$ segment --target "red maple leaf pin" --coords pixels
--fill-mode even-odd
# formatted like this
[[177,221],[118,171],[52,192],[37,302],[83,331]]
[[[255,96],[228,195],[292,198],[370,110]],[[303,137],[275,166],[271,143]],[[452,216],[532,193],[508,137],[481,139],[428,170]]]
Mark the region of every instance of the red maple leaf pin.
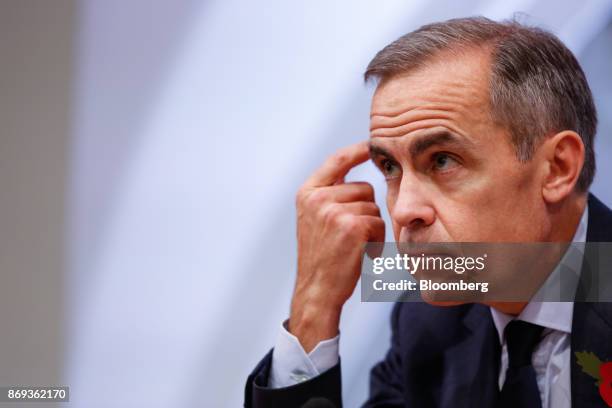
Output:
[[612,407],[612,361],[608,362],[603,362],[593,353],[584,351],[582,352],[575,352],[577,362],[581,367],[583,372],[597,380],[595,384],[599,388],[599,392],[602,398],[607,404],[608,406]]

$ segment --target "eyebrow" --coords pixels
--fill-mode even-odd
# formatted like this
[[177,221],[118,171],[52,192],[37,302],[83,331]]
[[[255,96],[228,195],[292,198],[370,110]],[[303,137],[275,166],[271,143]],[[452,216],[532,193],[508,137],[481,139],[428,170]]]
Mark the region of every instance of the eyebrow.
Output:
[[380,146],[370,143],[369,148],[369,152],[371,160],[372,159],[376,156],[384,156],[388,158],[393,158],[393,155],[385,149]]
[[[428,149],[433,146],[440,145],[462,147],[466,148],[474,145],[468,140],[446,130],[440,130],[421,136],[417,136],[411,143],[408,150],[412,158],[417,157]],[[377,155],[385,156],[389,158],[393,158],[393,155],[385,149],[371,142],[369,150],[372,158]]]

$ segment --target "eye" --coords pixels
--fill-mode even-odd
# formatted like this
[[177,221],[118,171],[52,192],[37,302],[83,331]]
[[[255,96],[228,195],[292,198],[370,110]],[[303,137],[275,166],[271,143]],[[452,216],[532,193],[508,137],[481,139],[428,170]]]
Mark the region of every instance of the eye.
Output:
[[435,153],[432,157],[432,163],[433,161],[432,167],[434,171],[444,172],[451,170],[455,167],[459,165],[459,162],[455,158],[450,155],[446,153]]
[[388,159],[384,159],[380,162],[379,166],[382,172],[386,179],[389,179],[397,177],[400,173],[400,169],[398,165],[394,162]]

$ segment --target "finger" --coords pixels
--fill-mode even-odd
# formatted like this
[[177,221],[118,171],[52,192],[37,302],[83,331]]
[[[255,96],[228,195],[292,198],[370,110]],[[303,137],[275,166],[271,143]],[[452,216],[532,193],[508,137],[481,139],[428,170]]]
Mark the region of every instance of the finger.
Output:
[[385,224],[383,219],[378,216],[367,215],[359,216],[359,218],[365,222],[367,226],[368,242],[385,242]]
[[385,234],[385,224],[381,217],[365,216],[359,217],[365,219],[368,225],[368,241],[365,248],[368,256],[372,259],[382,256],[384,248]]
[[380,217],[380,210],[376,204],[371,201],[356,201],[358,202],[338,203],[332,204],[333,210],[342,213],[349,213],[355,215],[360,215],[369,216]]
[[350,182],[348,183],[325,187],[320,187],[321,191],[328,196],[331,201],[339,202],[341,203],[355,201],[374,201],[374,190],[370,183],[364,182]]
[[326,186],[330,186],[342,178],[354,167],[368,160],[369,156],[369,152],[368,141],[364,141],[341,149],[328,158],[323,165],[314,172],[308,179],[303,187],[309,188]]

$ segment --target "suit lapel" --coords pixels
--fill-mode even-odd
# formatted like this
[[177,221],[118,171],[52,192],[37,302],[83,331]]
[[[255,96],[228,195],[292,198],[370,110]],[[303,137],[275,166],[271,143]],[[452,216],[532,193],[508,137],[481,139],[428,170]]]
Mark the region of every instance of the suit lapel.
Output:
[[612,361],[612,324],[609,320],[612,315],[612,303],[599,303],[575,302],[574,309],[571,343],[571,382],[572,406],[576,408],[581,407],[602,407],[606,406],[600,395],[595,379],[584,372],[577,362],[576,352],[592,352],[603,361]]
[[[592,352],[603,361],[612,361],[612,303],[596,303],[575,301],[574,306],[571,341],[571,382],[572,406],[576,408],[581,407],[605,407],[606,405],[599,394],[595,379],[584,372],[577,362],[576,352]],[[589,195],[589,217],[587,235],[587,242],[612,242],[612,212],[593,195]],[[598,283],[592,280],[598,276],[598,271],[590,270],[593,266],[584,262],[581,274],[581,283],[577,295],[577,299],[588,298],[589,289]]]
[[461,338],[449,348],[444,351],[444,361],[448,362],[443,372],[444,394],[440,405],[446,407],[493,407],[499,391],[498,384],[499,362],[501,353],[498,336],[488,307],[479,305],[474,305],[464,318]]

